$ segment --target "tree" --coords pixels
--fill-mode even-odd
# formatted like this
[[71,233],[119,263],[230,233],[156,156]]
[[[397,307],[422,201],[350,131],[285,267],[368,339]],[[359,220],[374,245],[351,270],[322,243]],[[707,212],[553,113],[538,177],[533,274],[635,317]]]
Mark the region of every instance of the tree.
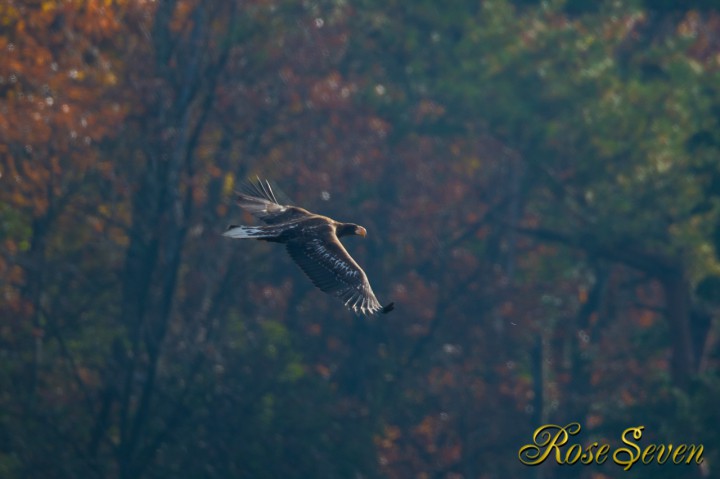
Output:
[[[391,124],[403,123],[412,104],[434,103],[442,114],[427,118],[424,130],[451,143],[456,135],[473,136],[486,143],[489,135],[522,159],[522,173],[513,194],[516,208],[495,211],[491,227],[514,231],[537,242],[559,245],[542,253],[532,267],[531,294],[539,295],[538,270],[544,278],[564,276],[571,281],[564,293],[556,282],[553,295],[543,296],[551,306],[534,322],[543,338],[540,356],[529,355],[524,362],[571,356],[573,364],[567,371],[553,366],[551,375],[535,373],[534,382],[551,381],[540,389],[547,403],[571,402],[573,389],[594,397],[612,346],[603,337],[603,329],[627,316],[626,325],[642,337],[649,324],[662,331],[663,339],[644,344],[657,354],[643,359],[664,369],[663,350],[669,344],[672,354],[673,385],[686,389],[708,357],[707,334],[711,323],[705,299],[694,293],[696,285],[709,285],[717,272],[717,258],[713,253],[713,229],[718,220],[713,202],[717,151],[713,131],[717,129],[717,68],[709,59],[706,33],[716,23],[714,14],[703,20],[694,9],[654,10],[634,2],[603,2],[583,11],[569,9],[570,3],[489,1],[448,10],[432,2],[408,5],[397,2],[382,10],[373,2],[364,2],[369,11],[360,20],[376,48],[377,82],[397,91],[394,109],[386,108]],[[617,394],[625,387],[634,396],[644,397],[646,389],[660,387],[666,395],[669,384],[661,377],[647,384],[648,370],[638,367],[630,377],[636,386],[607,377]],[[592,414],[583,398],[570,415]],[[666,318],[667,328],[657,326],[658,311]],[[566,378],[559,394],[551,391],[562,377]],[[570,321],[576,327],[564,330],[559,321]],[[609,303],[616,302],[617,313],[608,314]],[[621,357],[639,350],[619,349]],[[615,295],[632,295],[616,301]],[[572,251],[583,252],[584,261]]]
[[[657,441],[703,438],[711,465],[714,435],[701,432],[715,393],[717,360],[710,342],[717,284],[716,68],[709,33],[717,29],[717,14],[630,2],[603,2],[580,8],[577,2],[484,1],[440,6],[432,2],[209,2],[178,0],[166,2],[28,2],[1,7],[0,106],[0,212],[2,308],[0,386],[0,472],[6,477],[504,477],[528,474],[516,453],[541,423],[579,421],[591,437],[610,442],[629,424],[642,419]],[[219,233],[242,215],[230,200],[237,183],[256,174],[273,178],[297,204],[368,228],[368,239],[345,242],[383,299],[398,304],[391,316],[357,319],[315,289],[275,244],[225,242]],[[538,477],[591,476],[598,470],[541,468]],[[670,419],[676,407],[684,420]]]

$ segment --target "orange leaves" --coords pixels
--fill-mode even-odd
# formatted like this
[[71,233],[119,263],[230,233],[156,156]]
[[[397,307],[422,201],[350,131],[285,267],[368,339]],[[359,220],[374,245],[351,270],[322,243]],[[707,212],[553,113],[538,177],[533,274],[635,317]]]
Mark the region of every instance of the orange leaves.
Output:
[[[394,478],[413,477],[437,477],[432,471],[440,471],[450,469],[461,459],[463,452],[463,445],[457,435],[456,422],[449,420],[448,414],[442,413],[438,415],[427,415],[415,426],[408,432],[404,433],[400,427],[393,425],[385,426],[382,435],[375,437],[374,441],[378,451],[380,463],[388,477]],[[463,477],[458,475],[444,475],[441,477]]]
[[639,326],[643,328],[648,328],[652,326],[657,322],[658,315],[652,311],[646,310],[641,311],[637,320]]
[[390,124],[382,119],[378,117],[372,117],[369,121],[369,126],[371,131],[372,131],[376,134],[381,138],[385,138],[390,131]]
[[439,427],[439,422],[438,418],[431,416],[426,416],[419,425],[414,428],[413,433],[421,438],[430,452],[435,452],[436,448],[434,439],[437,435]]
[[420,122],[425,121],[428,119],[433,119],[442,116],[446,113],[446,108],[442,105],[433,100],[427,99],[422,99],[418,105],[415,110],[415,121]]
[[4,194],[0,194],[0,197],[17,208],[28,208],[36,215],[42,214],[47,207],[46,186],[50,173],[46,170],[37,168],[27,159],[18,161],[11,155],[7,155],[4,159],[3,169],[7,172],[7,180],[4,182],[6,187]]
[[338,71],[334,71],[325,77],[315,82],[311,87],[310,94],[310,98],[314,107],[321,108],[330,108],[334,109],[351,106],[351,96],[357,91],[357,87],[354,83],[345,81]]
[[[66,329],[72,335],[92,323],[92,340],[107,346],[117,338],[118,352],[84,359],[76,376],[96,393],[100,378],[84,364],[108,359],[108,381],[129,362],[137,361],[140,382],[144,358],[123,351],[133,338],[108,330],[108,323],[125,332],[135,312],[121,302],[123,291],[148,279],[139,310],[147,311],[140,336],[154,336],[159,311],[169,310],[169,338],[158,336],[162,359],[159,375],[170,375],[193,402],[192,415],[207,409],[212,383],[193,391],[192,383],[213,377],[204,370],[188,378],[181,371],[194,343],[205,343],[219,369],[226,368],[223,388],[238,380],[238,396],[225,398],[229,410],[272,380],[273,370],[258,368],[258,381],[236,379],[259,364],[250,352],[261,337],[252,327],[267,321],[288,325],[272,345],[274,359],[294,353],[329,395],[314,390],[309,400],[292,387],[293,402],[324,400],[339,417],[360,414],[379,435],[374,440],[383,471],[390,477],[454,477],[458,462],[482,461],[493,455],[476,446],[508,424],[520,431],[542,399],[551,415],[574,401],[639,401],[640,395],[627,383],[642,383],[648,369],[668,370],[666,352],[658,347],[646,360],[631,362],[635,339],[653,342],[662,300],[650,287],[625,286],[628,273],[594,297],[595,274],[580,255],[521,236],[513,227],[546,225],[548,194],[505,146],[481,133],[489,127],[473,115],[462,115],[434,91],[434,82],[417,70],[384,71],[383,63],[363,63],[389,31],[373,33],[372,50],[362,50],[368,34],[353,30],[354,8],[334,1],[293,8],[271,2],[236,3],[241,16],[224,32],[221,11],[228,3],[203,3],[203,15],[196,14],[197,0],[177,1],[167,36],[160,45],[151,31],[158,2],[90,0],[86,1],[5,2],[0,8],[0,96],[0,204],[14,207],[29,224],[58,208],[47,234],[48,270],[41,304],[79,321]],[[239,179],[255,172],[275,178],[302,205],[369,228],[365,242],[349,240],[348,247],[368,273],[378,296],[398,304],[395,313],[360,322],[309,286],[282,251],[265,244],[223,244],[218,235],[225,223],[254,221],[239,214],[228,201]],[[13,315],[27,320],[34,309],[18,289],[35,272],[0,255],[0,294]],[[13,259],[28,256],[31,228],[23,222],[2,239],[3,253]],[[205,69],[224,41],[234,42],[215,84]],[[207,93],[207,117],[192,149],[181,149],[200,114]],[[180,114],[183,93],[196,87],[201,91]],[[178,273],[175,281],[172,249],[185,231],[187,242],[177,245]],[[498,462],[486,475],[513,477]],[[63,383],[63,399],[77,401],[79,394]],[[190,62],[197,50],[192,31],[201,36],[202,54]],[[157,390],[162,397],[183,397],[174,390]],[[241,362],[222,355],[247,351]],[[514,442],[503,437],[492,446],[503,448]],[[286,388],[271,388],[273,397],[281,398]],[[603,409],[591,422],[606,422]],[[181,356],[164,356],[176,346]],[[84,347],[93,341],[73,338]],[[560,183],[574,179],[559,173]],[[171,54],[157,53],[170,44]],[[636,298],[649,308],[634,307]]]
[[620,392],[620,399],[624,405],[629,406],[630,406],[636,403],[637,399],[630,391],[626,389],[622,389]]
[[282,312],[286,311],[288,306],[288,298],[291,297],[293,284],[289,279],[279,284],[272,283],[262,284],[254,284],[250,285],[253,296],[259,298],[259,308],[265,314],[273,314],[278,315]]
[[582,286],[578,288],[578,300],[580,304],[585,304],[583,303],[587,302],[588,296],[588,290],[586,286]]
[[113,37],[121,25],[117,17],[119,4],[94,0],[85,2],[44,2],[37,4],[9,4],[0,13],[0,17],[7,26],[7,35],[0,38],[3,53],[0,57],[0,71],[5,72],[0,79],[0,87],[5,83],[2,114],[0,118],[0,137],[10,152],[0,159],[0,168],[17,181],[7,183],[0,197],[19,207],[30,207],[33,215],[43,214],[52,196],[62,194],[71,181],[81,179],[98,159],[92,142],[99,142],[114,135],[127,110],[109,98],[116,94],[113,89],[117,79],[106,51],[101,51],[95,42]]
[[379,446],[386,449],[391,447],[395,441],[397,441],[402,435],[401,429],[398,426],[389,425],[384,427],[383,435],[377,438],[377,442]]
[[428,384],[431,391],[440,391],[455,387],[457,385],[456,380],[456,372],[445,368],[435,368],[430,371],[428,379]]
[[434,317],[438,293],[438,289],[437,284],[430,283],[416,272],[411,270],[403,280],[394,287],[393,296],[397,302],[404,305],[409,315],[416,320],[408,324],[408,332],[413,335],[421,335],[426,334],[429,321]]
[[121,25],[116,14],[113,10],[113,2],[104,0],[86,0],[86,4],[84,14],[80,20],[85,29],[85,33],[96,39],[106,37],[117,33],[121,27]]
[[322,364],[316,364],[314,369],[317,374],[321,377],[326,380],[330,378],[332,374],[331,369],[326,366]]
[[182,0],[177,2],[170,25],[171,30],[176,33],[188,32],[192,30],[192,19],[190,17],[196,6],[197,2],[193,0]]

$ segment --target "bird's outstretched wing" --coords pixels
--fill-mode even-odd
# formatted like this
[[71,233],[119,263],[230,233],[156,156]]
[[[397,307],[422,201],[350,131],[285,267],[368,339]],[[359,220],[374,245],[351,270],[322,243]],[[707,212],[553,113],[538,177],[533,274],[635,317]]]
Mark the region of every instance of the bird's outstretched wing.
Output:
[[379,312],[387,312],[393,309],[392,303],[383,308],[375,296],[365,273],[349,254],[337,238],[333,232],[310,238],[300,238],[290,241],[286,245],[288,253],[317,287],[323,291],[338,297],[352,311],[364,314],[373,314]]
[[238,205],[262,221],[268,224],[277,224],[290,222],[301,218],[310,215],[308,211],[302,208],[290,205],[281,205],[278,201],[269,182],[258,178],[254,181],[249,181],[241,187],[241,190],[236,192]]

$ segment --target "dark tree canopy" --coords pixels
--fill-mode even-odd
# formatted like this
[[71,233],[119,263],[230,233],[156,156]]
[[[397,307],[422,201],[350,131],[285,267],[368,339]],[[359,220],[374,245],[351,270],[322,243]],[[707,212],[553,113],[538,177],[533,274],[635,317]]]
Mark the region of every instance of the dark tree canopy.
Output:
[[[132,0],[8,1],[0,9],[0,478],[399,478],[612,477],[716,477],[720,461],[717,400],[720,395],[720,161],[720,13],[715,1],[431,1]],[[246,248],[221,236],[227,223],[251,221],[233,202],[233,192],[245,177],[273,177],[303,208],[362,224],[372,234],[352,244],[352,256],[372,278],[373,289],[399,304],[394,314],[360,318],[326,300],[286,258],[263,241]],[[584,441],[617,443],[624,428],[644,424],[647,443],[703,443],[704,465],[636,467],[626,473],[615,465],[528,468],[518,461],[518,450],[541,424],[580,422]]]

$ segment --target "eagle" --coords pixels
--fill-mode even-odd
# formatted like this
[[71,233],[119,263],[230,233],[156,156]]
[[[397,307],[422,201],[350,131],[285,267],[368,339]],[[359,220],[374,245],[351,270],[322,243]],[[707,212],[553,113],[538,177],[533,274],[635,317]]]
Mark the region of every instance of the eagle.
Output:
[[394,309],[394,302],[383,307],[374,294],[366,274],[350,255],[338,239],[344,236],[357,235],[365,237],[367,233],[365,228],[353,223],[342,223],[297,206],[280,204],[277,199],[269,182],[258,178],[254,182],[250,181],[244,186],[243,191],[236,192],[238,205],[266,224],[258,226],[230,225],[223,235],[229,238],[238,239],[248,238],[285,244],[287,252],[314,284],[319,289],[340,299],[353,312],[369,315],[377,313],[387,313]]

